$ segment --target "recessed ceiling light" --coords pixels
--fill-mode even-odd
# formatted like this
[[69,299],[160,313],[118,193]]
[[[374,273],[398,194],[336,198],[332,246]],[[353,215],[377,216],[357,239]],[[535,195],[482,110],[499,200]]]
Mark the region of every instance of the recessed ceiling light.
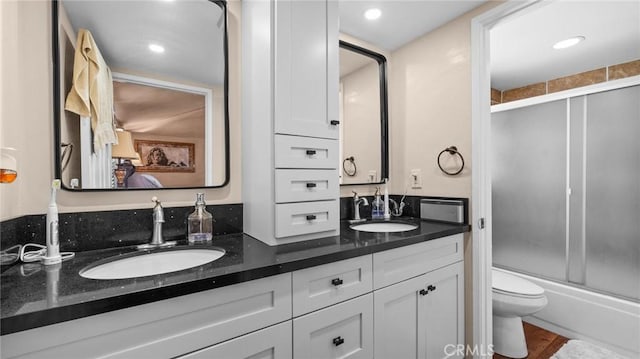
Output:
[[165,49],[163,46],[156,44],[149,44],[148,48],[149,48],[150,51],[157,53],[164,53]]
[[555,49],[563,49],[571,47],[576,45],[582,41],[585,40],[585,36],[578,36],[570,38],[558,42],[552,46]]
[[373,20],[378,19],[381,15],[381,10],[376,8],[370,8],[372,9],[368,9],[364,14],[365,18],[369,20]]

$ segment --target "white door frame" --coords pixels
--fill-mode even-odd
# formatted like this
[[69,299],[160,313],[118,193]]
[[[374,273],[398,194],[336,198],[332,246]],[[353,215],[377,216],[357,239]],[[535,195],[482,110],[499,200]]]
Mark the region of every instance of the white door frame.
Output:
[[[472,348],[468,348],[475,358],[490,356],[493,341],[492,334],[492,294],[491,287],[492,247],[491,222],[488,217],[491,209],[491,190],[489,154],[490,118],[490,29],[500,22],[516,13],[522,14],[543,4],[540,0],[515,1],[510,0],[472,19],[471,26],[471,70],[472,156],[473,160],[472,183],[472,255],[473,329]],[[481,220],[485,224],[482,229]]]

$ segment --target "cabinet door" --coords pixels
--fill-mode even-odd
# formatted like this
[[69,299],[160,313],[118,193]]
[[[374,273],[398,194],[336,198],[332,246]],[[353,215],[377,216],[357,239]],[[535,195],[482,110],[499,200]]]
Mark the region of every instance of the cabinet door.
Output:
[[275,67],[275,118],[274,125],[275,133],[324,138],[337,139],[339,133],[338,126],[330,124],[332,120],[337,120],[338,81],[337,66],[338,57],[337,52],[338,47],[337,2],[324,0],[296,1],[275,1],[275,11],[277,22],[275,26],[275,52],[276,56]]
[[424,285],[424,276],[419,276],[374,292],[374,308],[375,326],[374,331],[375,357],[379,359],[393,358],[406,359],[415,359],[420,357],[418,352],[419,336],[418,326],[419,322],[420,296],[418,292]]
[[420,358],[457,358],[462,356],[450,356],[446,354],[455,354],[455,344],[464,344],[464,281],[463,277],[464,269],[463,262],[459,262],[429,273],[423,276],[423,287],[426,291],[426,295],[421,295],[419,325],[421,353],[426,353]]
[[321,359],[344,358],[354,359],[373,358],[373,294],[362,296],[295,319],[293,323],[293,353],[295,359],[314,358]]
[[199,359],[222,358],[230,359],[234,358],[243,359],[292,359],[291,336],[292,325],[290,320],[283,323],[248,334],[180,357],[177,359]]
[[454,358],[446,354],[455,354],[456,344],[464,344],[464,321],[463,262],[459,262],[438,270],[374,291],[374,306],[375,326],[374,330],[375,356],[380,359],[393,358],[414,358],[419,359]]

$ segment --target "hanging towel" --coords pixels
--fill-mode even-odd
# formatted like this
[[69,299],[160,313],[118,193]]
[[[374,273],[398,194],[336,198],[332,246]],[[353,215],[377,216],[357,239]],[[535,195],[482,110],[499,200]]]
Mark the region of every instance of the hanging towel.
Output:
[[73,79],[72,87],[66,99],[65,109],[75,113],[81,116],[90,117],[94,141],[94,151],[98,152],[107,144],[116,144],[117,140],[113,118],[113,86],[111,72],[103,58],[90,32],[85,29],[79,29],[77,39],[74,58]]

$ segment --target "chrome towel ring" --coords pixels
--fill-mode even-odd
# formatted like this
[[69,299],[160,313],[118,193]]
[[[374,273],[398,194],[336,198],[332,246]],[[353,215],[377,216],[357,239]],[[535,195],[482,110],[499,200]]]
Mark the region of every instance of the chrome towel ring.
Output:
[[[448,175],[452,176],[457,175],[463,171],[464,167],[464,159],[460,152],[458,152],[458,150],[456,146],[451,146],[447,148],[440,152],[437,158],[437,162],[438,166],[442,172]],[[457,171],[453,172],[449,172],[444,169],[443,168],[441,164],[441,156],[446,152],[447,152],[451,155],[458,155],[460,158],[462,163],[460,167]]]

